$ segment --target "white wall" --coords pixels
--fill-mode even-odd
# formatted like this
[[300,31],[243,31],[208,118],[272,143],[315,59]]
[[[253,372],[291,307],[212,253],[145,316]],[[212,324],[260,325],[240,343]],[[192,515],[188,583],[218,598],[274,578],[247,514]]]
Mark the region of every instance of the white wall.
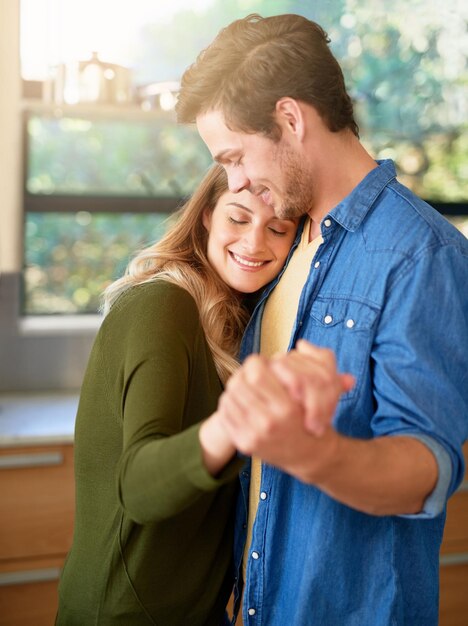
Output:
[[21,268],[21,124],[20,100],[21,92],[19,46],[19,8],[20,0],[0,0],[0,272],[18,272]]
[[84,326],[62,329],[52,318],[46,330],[25,330],[20,314],[22,254],[22,151],[21,128],[21,89],[19,29],[20,0],[0,0],[0,392],[22,392],[40,390],[79,389],[89,353],[97,328]]

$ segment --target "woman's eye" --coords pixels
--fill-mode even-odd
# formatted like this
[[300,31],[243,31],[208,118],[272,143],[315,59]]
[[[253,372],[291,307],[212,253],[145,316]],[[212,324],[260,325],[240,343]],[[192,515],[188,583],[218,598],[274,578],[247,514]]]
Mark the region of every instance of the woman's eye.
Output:
[[248,221],[242,220],[237,220],[232,217],[229,217],[229,221],[233,224],[240,225],[248,223],[246,222]]
[[285,236],[287,234],[286,231],[280,231],[275,229],[271,227],[270,226],[270,230],[274,235],[279,236]]

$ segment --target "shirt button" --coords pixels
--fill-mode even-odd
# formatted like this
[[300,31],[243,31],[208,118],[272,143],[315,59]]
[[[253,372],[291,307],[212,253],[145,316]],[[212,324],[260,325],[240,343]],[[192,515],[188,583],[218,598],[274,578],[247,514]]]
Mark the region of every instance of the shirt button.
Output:
[[315,262],[314,266],[316,269],[319,268],[320,264],[320,261],[316,261],[318,262]]
[[353,319],[349,319],[346,321],[346,325],[349,329],[350,328],[354,327],[355,323]]
[[259,559],[259,555],[260,556],[258,552],[254,551],[251,554],[252,558],[255,560]]
[[330,324],[333,320],[332,316],[330,315],[326,315],[324,319],[325,324]]
[[248,611],[249,616],[254,616],[256,614],[256,610],[253,608],[249,608]]
[[332,223],[330,219],[326,219],[324,222],[324,224],[328,229],[331,225],[331,223]]
[[267,493],[263,491],[263,492],[260,493],[260,499],[262,500],[266,500],[267,498]]

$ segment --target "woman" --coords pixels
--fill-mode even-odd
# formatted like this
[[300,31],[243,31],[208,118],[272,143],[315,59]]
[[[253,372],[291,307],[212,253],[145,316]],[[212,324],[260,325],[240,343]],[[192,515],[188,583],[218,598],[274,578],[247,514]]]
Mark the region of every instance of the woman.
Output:
[[105,317],[93,348],[80,395],[75,434],[76,514],[73,545],[62,574],[57,624],[61,626],[220,625],[231,588],[232,510],[239,466],[234,449],[217,420],[216,405],[224,383],[236,367],[236,352],[248,315],[241,295],[256,292],[281,270],[296,232],[296,222],[276,219],[272,209],[248,192],[229,193],[224,170],[218,164],[211,169],[182,212],[177,222],[161,241],[141,252],[130,264],[125,276],[111,285],[105,292]]

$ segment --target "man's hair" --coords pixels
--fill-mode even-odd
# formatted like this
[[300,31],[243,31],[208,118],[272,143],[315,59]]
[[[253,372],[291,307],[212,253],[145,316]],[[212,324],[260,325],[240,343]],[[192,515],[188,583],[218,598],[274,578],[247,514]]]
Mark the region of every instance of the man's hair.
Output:
[[244,18],[237,20],[221,30],[211,45],[201,52],[194,63],[183,74],[176,110],[179,122],[186,123],[194,122],[197,116],[218,108],[223,113],[227,126],[246,132],[259,132],[275,140],[280,138],[280,130],[274,118],[276,102],[284,97],[290,97],[313,106],[332,132],[348,128],[358,137],[359,130],[354,118],[352,101],[346,90],[343,74],[328,45],[330,41],[327,34],[318,24],[299,15],[287,14],[264,18],[257,14],[252,14]]

